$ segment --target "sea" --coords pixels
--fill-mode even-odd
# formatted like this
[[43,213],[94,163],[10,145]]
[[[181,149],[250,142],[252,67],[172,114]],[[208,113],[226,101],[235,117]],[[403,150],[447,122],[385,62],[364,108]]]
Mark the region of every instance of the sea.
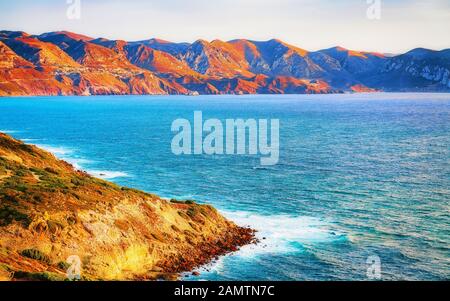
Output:
[[[212,205],[234,222],[257,230],[258,244],[246,246],[199,269],[200,275],[184,274],[182,279],[190,280],[450,280],[450,94],[373,93],[329,95],[173,96],[14,97],[0,98],[0,131],[46,149],[80,169],[118,184],[154,193],[169,199],[191,200]],[[261,166],[261,155],[233,155],[221,154],[175,155],[171,147],[173,137],[172,124],[177,119],[193,120],[195,111],[201,111],[204,119],[230,119],[279,120],[279,159],[276,165]]]

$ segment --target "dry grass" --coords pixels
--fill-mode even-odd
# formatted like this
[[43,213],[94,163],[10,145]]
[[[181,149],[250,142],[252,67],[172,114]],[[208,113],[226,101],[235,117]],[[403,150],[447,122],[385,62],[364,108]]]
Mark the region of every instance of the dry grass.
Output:
[[61,267],[69,256],[78,255],[82,262],[82,272],[85,279],[123,280],[128,279],[150,279],[161,276],[173,278],[173,271],[181,271],[203,263],[237,244],[249,243],[251,235],[226,220],[211,206],[199,205],[193,202],[168,202],[156,196],[132,189],[124,188],[77,171],[68,163],[58,160],[52,155],[33,146],[29,146],[0,133],[0,168],[5,176],[0,179],[0,265],[0,279],[53,280],[64,279],[66,273]]

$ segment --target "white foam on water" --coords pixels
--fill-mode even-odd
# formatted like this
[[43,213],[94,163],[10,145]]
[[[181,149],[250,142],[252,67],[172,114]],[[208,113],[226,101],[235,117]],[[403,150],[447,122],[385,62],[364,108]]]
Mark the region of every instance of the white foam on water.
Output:
[[88,173],[93,176],[96,177],[103,179],[112,179],[117,178],[130,177],[130,175],[124,172],[116,171],[109,171],[91,170],[87,170],[87,174]]
[[[225,262],[226,258],[230,256],[231,255],[227,255],[219,257],[219,259],[200,267],[194,270],[200,273],[200,275],[202,275],[210,273],[215,273],[219,274],[223,273],[226,268]],[[182,276],[186,278],[188,280],[193,279],[202,281],[202,276],[199,278],[192,276],[191,272],[184,272],[186,273],[182,273]]]
[[63,147],[59,147],[55,146],[40,144],[35,144],[36,146],[45,150],[59,157],[60,156],[65,156],[69,154],[73,153],[73,150]]
[[226,211],[222,214],[240,226],[246,226],[256,230],[256,237],[260,240],[259,244],[243,246],[236,255],[248,257],[266,253],[286,253],[299,252],[303,251],[303,246],[308,244],[325,243],[340,239],[343,235],[332,230],[330,224],[317,218],[305,216],[273,215],[265,216],[247,212],[232,212]]
[[[328,243],[347,237],[341,233],[332,230],[332,225],[324,221],[317,218],[305,216],[275,215],[266,216],[249,212],[235,211],[220,211],[224,216],[239,225],[257,230],[256,237],[261,241],[257,244],[243,246],[239,251],[223,256],[216,260],[198,269],[201,275],[212,273],[221,274],[227,268],[226,263],[228,257],[237,257],[246,260],[251,260],[258,256],[266,254],[290,254],[305,251],[304,246],[310,244]],[[190,273],[186,273],[187,280],[191,278]]]
[[19,131],[11,130],[4,130],[0,129],[0,132],[6,134],[13,134],[18,132]]
[[62,159],[73,165],[75,169],[79,170],[83,170],[83,169],[82,165],[92,163],[92,161],[80,158],[67,157],[63,157],[60,159]]
[[36,146],[41,148],[53,154],[57,157],[68,162],[73,165],[75,169],[80,170],[85,170],[89,174],[95,177],[101,178],[106,180],[111,179],[127,177],[130,177],[130,175],[124,172],[118,171],[96,170],[90,170],[83,167],[87,164],[92,163],[92,161],[85,159],[81,158],[77,158],[73,156],[74,151],[71,149],[65,147],[55,146],[40,144],[35,144]]

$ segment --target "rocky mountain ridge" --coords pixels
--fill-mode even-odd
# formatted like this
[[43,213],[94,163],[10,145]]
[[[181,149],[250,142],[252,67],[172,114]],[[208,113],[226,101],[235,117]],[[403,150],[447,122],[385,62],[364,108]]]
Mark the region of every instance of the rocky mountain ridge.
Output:
[[370,52],[349,50],[342,47],[336,47],[312,52],[275,39],[267,41],[255,41],[240,39],[226,42],[218,40],[211,41],[199,40],[192,43],[177,43],[156,39],[133,42],[90,37],[65,31],[47,33],[39,35],[30,35],[24,32],[0,31],[0,96],[29,95],[117,95],[140,94],[301,94],[387,91],[412,92],[450,92],[450,49],[438,51],[419,48],[396,56]]

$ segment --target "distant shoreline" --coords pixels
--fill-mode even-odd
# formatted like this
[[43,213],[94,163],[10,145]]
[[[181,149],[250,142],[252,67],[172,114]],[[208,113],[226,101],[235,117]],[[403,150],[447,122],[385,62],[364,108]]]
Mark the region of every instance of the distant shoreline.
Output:
[[192,43],[176,43],[154,39],[132,42],[89,37],[66,31],[59,31],[33,35],[24,32],[2,30],[0,36],[0,96],[29,95],[174,95],[265,94],[327,94],[357,92],[397,91],[450,92],[449,67],[449,49],[438,51],[422,48],[415,48],[405,53],[393,56],[375,52],[346,49],[340,46],[314,51],[309,51],[276,39],[257,41],[246,39],[226,41],[217,40],[209,41],[200,39]]
[[241,95],[235,94],[222,94],[216,95],[208,94],[204,94],[197,96],[170,94],[127,94],[119,95],[115,94],[107,95],[28,95],[0,96],[0,100],[2,99],[21,98],[25,99],[34,98],[72,98],[74,97],[79,98],[85,98],[96,97],[100,98],[139,97],[143,98],[150,97],[169,97],[178,98],[195,99],[199,97],[218,98],[222,97],[227,98],[245,98],[258,96],[279,97],[301,96],[302,97],[306,96],[310,97],[331,96],[340,96],[344,95],[351,96],[378,95],[391,95],[395,94],[402,95],[406,95],[410,94],[417,95],[450,95],[450,92],[436,91],[417,92],[413,91],[409,91],[389,92],[381,91],[379,92],[353,92],[335,93],[313,94],[245,94]]

